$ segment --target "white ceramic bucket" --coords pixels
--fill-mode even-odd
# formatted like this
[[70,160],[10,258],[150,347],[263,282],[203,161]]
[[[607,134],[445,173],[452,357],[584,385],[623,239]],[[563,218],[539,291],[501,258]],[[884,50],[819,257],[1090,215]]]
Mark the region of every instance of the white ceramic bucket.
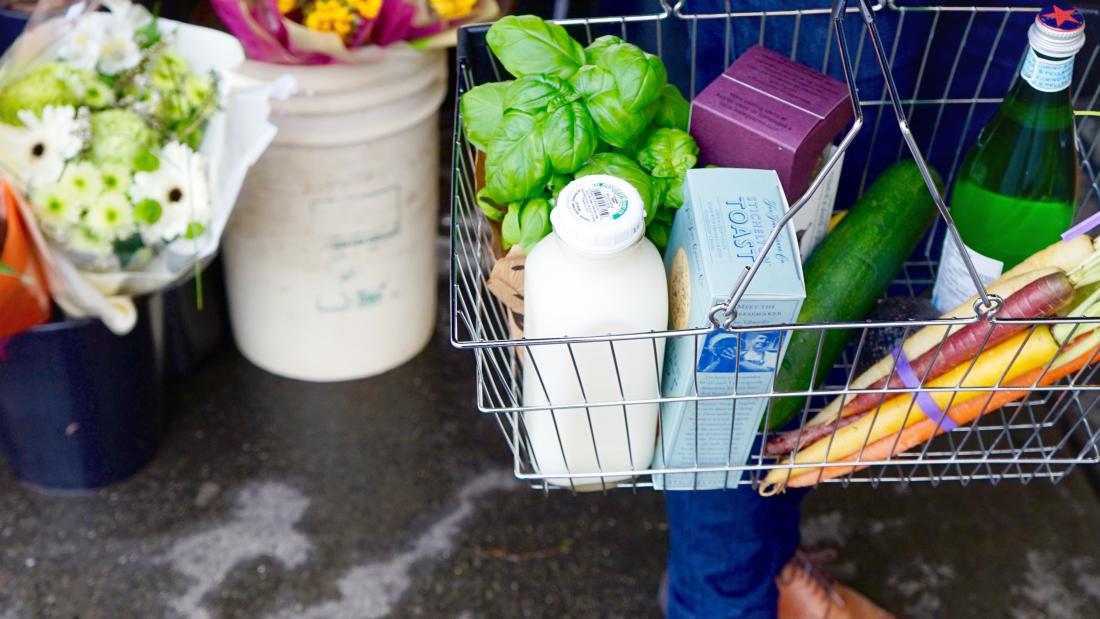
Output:
[[267,80],[287,73],[296,77],[300,93],[286,101],[275,102],[272,118],[280,133],[249,174],[223,242],[228,300],[234,336],[243,355],[258,366],[279,375],[311,381],[351,380],[379,374],[402,364],[423,349],[432,334],[436,316],[436,223],[438,204],[438,110],[447,89],[445,52],[400,50],[375,64],[299,67],[246,62],[241,72]]

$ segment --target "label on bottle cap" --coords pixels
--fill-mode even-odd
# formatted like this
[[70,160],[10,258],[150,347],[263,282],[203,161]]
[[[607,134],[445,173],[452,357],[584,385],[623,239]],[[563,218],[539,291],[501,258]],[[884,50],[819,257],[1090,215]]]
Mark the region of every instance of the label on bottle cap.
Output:
[[1040,57],[1033,48],[1029,48],[1021,70],[1021,77],[1037,90],[1044,92],[1057,92],[1067,88],[1071,85],[1074,63],[1074,57],[1070,57],[1056,60]]
[[609,175],[593,175],[579,178],[569,183],[559,194],[550,216],[554,231],[558,237],[568,245],[584,253],[605,255],[619,252],[636,243],[644,235],[645,221],[644,203],[638,192],[628,181]]
[[1057,3],[1045,6],[1036,17],[1036,22],[1041,26],[1060,33],[1071,33],[1084,28],[1084,21],[1080,12],[1072,6]]
[[1074,56],[1085,45],[1085,20],[1079,11],[1067,5],[1052,4],[1039,12],[1028,31],[1028,38],[1031,48],[1041,57],[1052,59],[1061,59]]
[[629,198],[622,189],[606,182],[596,182],[591,185],[573,193],[569,197],[569,208],[581,219],[588,222],[596,222],[608,220],[617,220],[625,214],[629,205]]

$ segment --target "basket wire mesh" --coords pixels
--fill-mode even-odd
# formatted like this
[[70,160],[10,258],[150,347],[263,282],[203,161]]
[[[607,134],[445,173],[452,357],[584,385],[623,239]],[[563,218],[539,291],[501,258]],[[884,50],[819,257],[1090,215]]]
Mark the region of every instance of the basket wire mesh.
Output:
[[[514,458],[514,474],[541,489],[653,488],[655,475],[688,474],[694,481],[710,474],[758,486],[770,472],[852,467],[852,460],[796,463],[766,455],[764,446],[773,433],[760,431],[747,460],[699,463],[698,452],[691,466],[654,468],[640,453],[635,457],[629,419],[640,406],[686,402],[697,417],[700,402],[728,402],[730,416],[736,420],[739,400],[767,398],[766,419],[777,396],[805,396],[798,433],[833,397],[947,392],[951,400],[974,388],[918,386],[871,390],[852,388],[852,381],[866,365],[879,359],[870,342],[903,339],[925,326],[967,326],[990,314],[989,323],[1026,322],[1025,344],[1039,329],[1061,323],[1094,324],[1096,319],[996,319],[997,299],[976,284],[983,300],[972,317],[947,320],[902,320],[739,327],[730,324],[751,272],[721,309],[729,316],[720,327],[741,339],[754,333],[817,332],[819,348],[827,332],[839,329],[854,333],[840,360],[831,368],[815,362],[813,387],[801,391],[704,394],[696,387],[685,397],[631,397],[618,370],[624,354],[652,357],[653,380],[659,382],[663,349],[673,338],[689,339],[697,352],[711,328],[651,333],[532,339],[514,339],[509,312],[489,291],[485,283],[495,263],[491,231],[477,205],[477,151],[464,137],[460,115],[455,122],[450,302],[452,344],[475,353],[478,410],[494,417]],[[1025,49],[1004,34],[1025,31],[1038,7],[991,7],[907,6],[896,2],[795,10],[747,12],[697,10],[684,0],[657,14],[558,21],[584,46],[603,34],[614,34],[663,58],[671,80],[691,99],[750,45],[760,43],[848,82],[859,113],[840,145],[847,153],[837,205],[852,204],[882,169],[909,154],[942,170],[949,188],[968,148],[1018,75]],[[1079,464],[1100,462],[1097,366],[1089,364],[1061,382],[1046,386],[1009,386],[1003,373],[994,384],[978,385],[984,398],[1002,391],[1027,391],[1025,396],[910,450],[882,459],[863,459],[866,438],[855,459],[861,470],[823,481],[842,485],[1016,479],[1026,483],[1038,477],[1058,481]],[[559,433],[567,415],[580,416],[590,432],[593,467],[571,467],[563,444],[560,464],[539,466],[530,427],[535,414],[552,421],[538,431]],[[915,296],[924,293],[934,279],[940,249],[949,229],[946,207],[926,174],[943,215],[903,268],[886,295]],[[480,84],[509,78],[485,44],[486,25],[461,30],[458,58],[458,96]],[[1082,163],[1079,218],[1100,208],[1100,185],[1095,171],[1100,118],[1079,116],[1077,145]],[[551,401],[539,373],[538,350],[552,351],[571,362],[581,391],[576,401]],[[1094,110],[1100,93],[1100,47],[1092,43],[1079,53],[1071,92],[1075,109]],[[630,466],[616,469],[600,465],[600,435],[610,424],[621,425]],[[614,367],[619,386],[586,391],[580,367],[594,356]],[[539,379],[526,381],[545,397],[524,400],[524,361]],[[1087,32],[1100,32],[1100,14],[1086,10]],[[930,63],[946,63],[947,79],[936,79]],[[904,45],[915,37],[927,41],[923,46]],[[893,159],[869,155],[894,151]],[[659,437],[653,447],[658,452],[666,447]],[[658,417],[657,437],[666,435]]]

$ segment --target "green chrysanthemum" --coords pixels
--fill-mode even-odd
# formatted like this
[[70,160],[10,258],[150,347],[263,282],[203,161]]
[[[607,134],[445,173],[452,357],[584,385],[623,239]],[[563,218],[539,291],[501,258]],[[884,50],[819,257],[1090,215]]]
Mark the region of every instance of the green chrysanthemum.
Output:
[[125,193],[130,187],[132,180],[131,171],[128,166],[124,166],[119,164],[105,164],[100,167],[104,192],[118,192]]
[[0,121],[17,126],[21,124],[17,116],[20,110],[29,110],[38,116],[47,105],[61,106],[68,105],[77,106],[80,102],[80,79],[77,71],[59,62],[49,62],[40,65],[13,81],[0,87]]
[[134,210],[130,201],[124,194],[117,192],[103,193],[96,202],[89,207],[84,217],[84,223],[86,227],[99,237],[113,240],[118,239],[124,239],[134,232],[135,228]]
[[159,144],[156,132],[137,114],[128,110],[114,109],[95,113],[91,117],[92,138],[91,151],[91,160],[100,165],[115,164],[131,169],[136,156],[146,150],[155,150]]
[[47,229],[55,233],[64,232],[70,227],[78,223],[82,214],[82,209],[78,200],[59,182],[36,190],[31,196],[34,209]]
[[114,104],[117,100],[113,87],[102,80],[93,72],[87,72],[83,84],[83,89],[82,104],[94,110],[98,110],[106,108]]
[[170,90],[178,88],[191,72],[190,64],[184,57],[174,50],[166,50],[157,56],[153,63],[149,74],[151,82],[154,88],[162,90]]
[[204,104],[210,98],[212,89],[214,85],[213,80],[208,76],[197,74],[191,74],[186,79],[183,86],[183,93],[186,101],[190,107],[196,108]]
[[103,190],[103,183],[101,171],[93,164],[89,162],[70,163],[66,168],[59,182],[63,190],[81,204],[87,205],[92,203],[99,197]]

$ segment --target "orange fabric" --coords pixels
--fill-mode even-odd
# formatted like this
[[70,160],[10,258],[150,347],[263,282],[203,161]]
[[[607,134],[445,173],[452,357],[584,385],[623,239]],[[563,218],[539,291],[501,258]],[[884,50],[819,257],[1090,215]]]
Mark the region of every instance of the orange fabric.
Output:
[[20,276],[0,273],[0,338],[6,338],[48,320],[50,313],[50,301],[41,265],[30,239],[18,205],[21,198],[13,189],[7,180],[3,178],[0,182],[0,211],[3,215],[7,226],[0,262],[16,271]]
[[[951,408],[947,414],[960,425],[966,424],[979,416],[996,410],[1011,402],[1024,398],[1031,390],[1032,385],[1048,386],[1078,371],[1086,365],[1099,360],[1100,345],[1075,359],[1058,367],[1052,368],[1044,374],[1045,366],[1006,382],[1005,386],[1029,387],[1027,390],[991,392],[989,396],[974,398]],[[913,448],[944,432],[943,428],[933,420],[925,419],[897,433],[883,438],[865,447],[859,458],[867,461],[884,460],[894,455]],[[818,473],[809,473],[790,479],[785,486],[791,488],[812,486],[822,481],[842,476],[864,469],[866,465],[848,467],[825,467]],[[850,454],[852,460],[858,454]]]

